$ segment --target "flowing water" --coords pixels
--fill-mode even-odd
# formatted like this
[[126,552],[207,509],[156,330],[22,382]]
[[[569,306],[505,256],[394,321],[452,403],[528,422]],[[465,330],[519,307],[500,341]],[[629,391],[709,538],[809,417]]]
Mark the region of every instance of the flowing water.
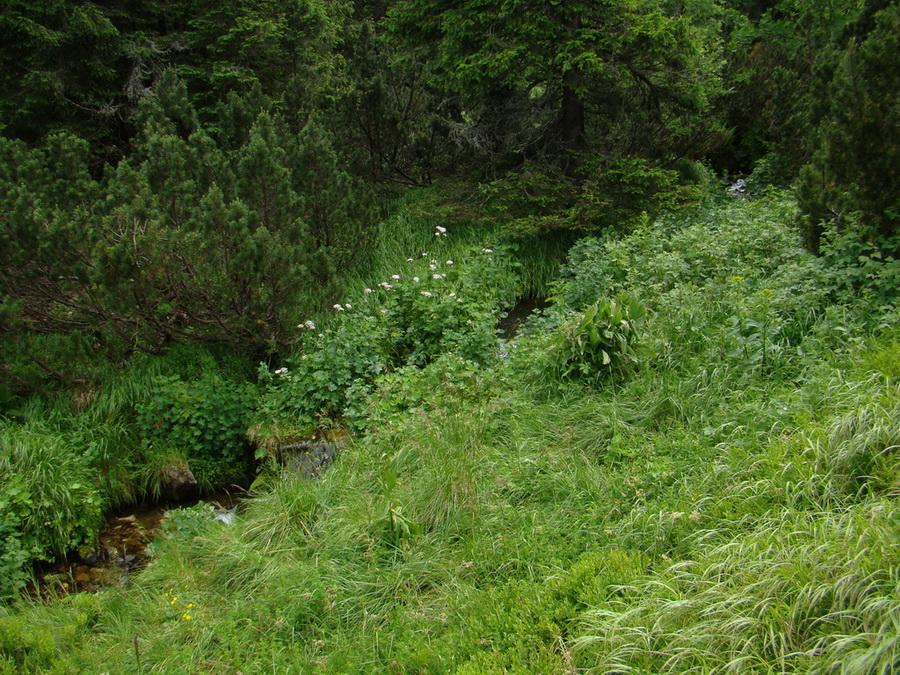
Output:
[[35,570],[36,584],[29,589],[30,594],[37,597],[85,591],[96,591],[105,586],[123,586],[127,584],[131,575],[145,567],[149,560],[147,546],[159,535],[165,514],[171,510],[195,505],[201,501],[213,504],[224,512],[234,509],[242,493],[223,491],[202,499],[178,503],[166,503],[140,504],[124,507],[108,515],[105,524],[99,533],[96,547],[92,551],[73,552],[64,559],[41,565]]
[[549,307],[551,303],[550,299],[546,298],[529,298],[520,298],[517,302],[498,323],[498,327],[501,339],[508,340],[514,337],[520,327],[535,311]]

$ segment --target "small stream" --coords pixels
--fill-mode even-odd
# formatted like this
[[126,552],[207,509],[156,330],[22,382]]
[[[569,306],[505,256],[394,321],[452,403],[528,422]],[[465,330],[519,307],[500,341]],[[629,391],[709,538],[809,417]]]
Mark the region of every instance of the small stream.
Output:
[[501,339],[508,340],[515,336],[521,326],[535,311],[547,308],[552,304],[550,298],[542,298],[527,297],[525,298],[520,298],[517,302],[498,323],[498,327]]
[[87,591],[93,592],[109,586],[126,586],[131,575],[143,569],[150,560],[146,548],[160,533],[164,516],[170,510],[189,507],[201,502],[209,503],[224,510],[233,509],[242,497],[240,492],[221,491],[207,497],[179,503],[165,502],[139,504],[123,507],[107,515],[105,524],[99,533],[97,547],[88,553],[73,552],[63,559],[38,565],[35,570],[36,583],[27,590],[31,596],[38,597]]

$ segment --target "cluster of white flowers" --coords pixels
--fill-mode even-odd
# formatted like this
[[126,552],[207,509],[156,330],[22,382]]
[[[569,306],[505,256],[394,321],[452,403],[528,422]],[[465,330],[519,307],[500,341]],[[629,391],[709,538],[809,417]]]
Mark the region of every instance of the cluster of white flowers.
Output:
[[385,281],[386,282],[381,282],[379,285],[385,289],[390,291],[393,287],[391,284]]
[[287,367],[283,367],[274,371],[274,374],[280,377],[284,378],[288,376],[288,369]]
[[390,277],[395,280],[399,280],[401,278],[399,274],[394,274]]
[[364,291],[367,294],[369,294],[373,293],[373,289],[369,288],[365,288]]
[[446,263],[448,265],[452,265],[454,264],[452,260],[447,260]]
[[435,229],[435,236],[447,236],[446,232],[448,232],[446,228],[438,225]]
[[413,281],[416,283],[419,283],[420,280],[419,277],[413,277]]
[[433,279],[438,280],[442,279],[443,277],[443,275],[435,273],[434,275],[433,273]]
[[431,297],[432,295],[433,294],[427,291],[422,291],[421,294],[426,297]]
[[306,320],[306,321],[302,323],[297,325],[297,328],[306,328],[310,330],[314,330],[315,329],[315,325],[313,321],[311,320]]
[[343,307],[340,304],[336,304],[332,307],[336,310],[339,311],[343,311]]
[[486,253],[493,253],[493,250],[489,248],[483,248],[482,251]]

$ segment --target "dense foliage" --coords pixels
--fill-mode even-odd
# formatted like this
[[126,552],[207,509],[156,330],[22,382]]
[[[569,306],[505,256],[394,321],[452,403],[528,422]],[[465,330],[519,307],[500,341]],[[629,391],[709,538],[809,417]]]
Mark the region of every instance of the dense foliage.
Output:
[[[271,479],[256,491],[233,526],[214,522],[209,505],[174,512],[149,566],[131,587],[0,611],[0,665],[12,672],[147,668],[196,672],[282,668],[314,672],[520,673],[718,670],[891,672],[896,660],[896,447],[900,441],[896,309],[881,310],[844,296],[821,260],[804,251],[792,223],[792,203],[779,199],[714,203],[686,218],[659,220],[624,238],[586,239],[573,250],[554,303],[508,344],[479,352],[484,328],[457,320],[489,309],[501,295],[476,296],[441,313],[439,294],[461,296],[482,278],[501,292],[507,272],[496,249],[454,253],[453,274],[427,257],[414,258],[376,293],[361,293],[333,310],[338,320],[285,367],[264,372],[256,405],[270,430],[251,429],[257,438],[294,438],[317,404],[325,415],[342,411],[357,426],[353,438],[320,481],[287,474],[271,459]],[[192,385],[158,377],[147,407],[180,425],[169,438],[202,443],[212,418],[202,403],[235,392],[209,374]],[[37,486],[38,466],[21,464],[25,478],[4,491],[6,528],[25,516],[22,485]],[[411,343],[389,316],[423,307],[445,328],[438,348],[421,314]],[[4,563],[16,565],[30,530],[7,543]],[[234,428],[233,406],[217,405],[220,435]],[[639,297],[647,316],[632,325],[642,309],[609,300],[614,293]],[[89,523],[90,501],[74,522]],[[428,285],[418,271],[437,267]],[[592,350],[595,329],[606,347]]]
[[[618,673],[623,672],[893,672],[900,663],[897,532],[900,251],[898,187],[900,8],[895,0],[354,0],[93,0],[7,0],[0,16],[0,672]],[[210,504],[172,510],[141,574],[89,596],[34,572],[41,563],[96,549],[104,515],[125,504],[160,498],[171,470],[190,467],[205,494],[230,483],[250,490],[235,522],[217,522]],[[292,451],[326,446],[337,460],[304,476]]]
[[596,232],[632,229],[642,218],[690,204],[708,188],[709,174],[698,161],[753,176],[754,189],[791,178],[801,166],[801,226],[812,251],[838,233],[854,232],[871,259],[896,255],[897,198],[893,170],[897,160],[896,3],[883,0],[837,0],[826,5],[796,0],[770,3],[660,2],[656,0],[446,3],[435,0],[400,0],[384,3],[230,2],[208,8],[190,0],[150,3],[109,1],[100,3],[14,2],[2,13],[4,94],[0,99],[0,204],[4,212],[0,234],[0,325],[23,340],[30,331],[78,331],[156,353],[175,340],[223,341],[256,356],[284,347],[297,320],[334,303],[347,273],[360,274],[371,264],[375,223],[385,214],[377,207],[400,186],[451,181],[460,187],[435,200],[467,221],[500,223],[514,238],[563,229]]

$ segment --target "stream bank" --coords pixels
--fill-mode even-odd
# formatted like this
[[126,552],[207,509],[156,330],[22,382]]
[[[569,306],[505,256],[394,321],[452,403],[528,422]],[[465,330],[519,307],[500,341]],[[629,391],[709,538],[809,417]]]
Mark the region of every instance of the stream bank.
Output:
[[223,490],[204,497],[180,502],[164,501],[136,504],[119,508],[107,515],[94,549],[71,552],[68,556],[53,562],[35,565],[35,580],[27,590],[32,597],[41,598],[79,592],[95,592],[104,587],[128,585],[131,576],[145,567],[150,559],[147,548],[161,532],[163,520],[167,512],[206,503],[213,505],[221,515],[233,514],[245,492],[235,486],[235,490]]

